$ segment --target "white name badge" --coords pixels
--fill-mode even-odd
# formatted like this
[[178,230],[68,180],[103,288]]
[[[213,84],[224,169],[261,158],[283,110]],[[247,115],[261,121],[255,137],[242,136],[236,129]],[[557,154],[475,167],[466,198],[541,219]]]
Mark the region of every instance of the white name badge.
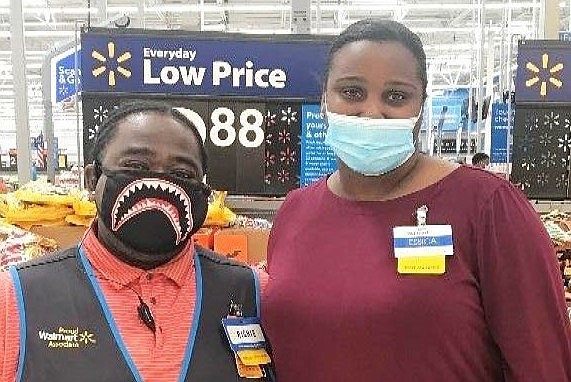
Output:
[[237,351],[245,349],[265,348],[265,338],[258,318],[250,318],[231,318],[223,319],[223,326],[233,351]]
[[452,228],[451,225],[423,225],[421,226],[411,226],[395,227],[393,230],[395,258],[425,257],[444,256],[453,256],[454,251],[453,244]]

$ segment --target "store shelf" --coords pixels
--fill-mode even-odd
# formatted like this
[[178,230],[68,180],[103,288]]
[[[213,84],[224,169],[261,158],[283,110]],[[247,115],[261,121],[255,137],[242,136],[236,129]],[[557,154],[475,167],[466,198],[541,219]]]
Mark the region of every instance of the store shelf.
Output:
[[226,204],[231,210],[237,214],[255,218],[263,218],[272,221],[278,209],[279,209],[285,198],[255,197],[229,195],[226,200]]
[[531,204],[538,213],[547,213],[556,210],[563,212],[571,212],[571,200],[567,201],[552,201],[540,200],[542,201],[534,200],[530,200]]

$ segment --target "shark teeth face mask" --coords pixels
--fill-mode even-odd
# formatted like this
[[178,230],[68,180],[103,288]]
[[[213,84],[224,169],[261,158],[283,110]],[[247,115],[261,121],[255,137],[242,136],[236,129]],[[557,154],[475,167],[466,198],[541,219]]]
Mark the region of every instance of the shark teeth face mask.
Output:
[[340,160],[353,170],[365,176],[378,176],[389,172],[399,167],[407,161],[415,152],[414,136],[413,132],[420,115],[416,117],[403,119],[377,119],[339,114],[326,111],[328,128],[325,141],[333,150]]
[[102,200],[98,208],[98,212],[105,226],[122,242],[131,248],[143,252],[154,252],[161,253],[170,252],[183,247],[194,233],[202,226],[206,217],[208,205],[207,199],[210,192],[207,186],[198,181],[178,178],[164,173],[142,170],[128,170],[114,171],[104,170],[106,181]]

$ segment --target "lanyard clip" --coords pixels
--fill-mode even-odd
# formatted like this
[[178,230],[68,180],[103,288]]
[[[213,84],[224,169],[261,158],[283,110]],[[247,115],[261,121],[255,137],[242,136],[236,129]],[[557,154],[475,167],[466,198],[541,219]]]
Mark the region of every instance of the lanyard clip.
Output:
[[242,306],[242,304],[238,304],[236,303],[232,300],[230,300],[229,307],[229,316],[234,317],[243,317]]
[[424,205],[417,209],[416,213],[417,221],[417,225],[420,226],[426,226],[428,207],[425,205]]

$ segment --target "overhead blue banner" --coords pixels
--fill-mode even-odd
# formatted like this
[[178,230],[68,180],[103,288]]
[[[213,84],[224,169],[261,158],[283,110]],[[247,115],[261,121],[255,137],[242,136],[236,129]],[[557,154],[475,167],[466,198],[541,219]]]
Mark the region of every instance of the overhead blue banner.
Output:
[[81,90],[81,51],[73,48],[59,54],[51,59],[52,98],[52,103],[58,103],[67,99],[76,94],[75,74],[76,62],[76,52],[78,60],[77,66],[79,71],[79,75],[77,81],[78,91]]
[[325,67],[329,41],[325,38],[298,40],[293,36],[277,39],[225,34],[216,36],[194,33],[176,35],[162,31],[141,31],[118,33],[106,30],[86,33],[81,36],[82,54],[83,92],[129,93],[147,93],[177,95],[225,96],[287,98],[319,99],[322,88],[322,74]]
[[[507,133],[508,125],[508,104],[502,103],[494,103],[492,106],[491,135],[490,163],[507,163],[507,147],[508,137]],[[512,161],[512,156],[513,132],[515,108],[512,107],[511,120],[510,125],[512,129],[510,132],[510,164]]]
[[543,40],[528,40],[520,42],[518,50],[518,64],[515,85],[515,95],[517,103],[524,102],[571,102],[571,41]]
[[325,175],[333,173],[337,168],[336,158],[332,149],[324,143],[325,135],[327,130],[321,110],[320,104],[304,104],[302,107],[301,158],[300,181],[300,186],[305,186],[310,184],[319,179]]
[[462,98],[454,97],[447,97],[433,97],[431,101],[432,103],[432,128],[437,127],[437,131],[448,132],[454,132],[461,126],[462,118],[462,109],[464,101]]

